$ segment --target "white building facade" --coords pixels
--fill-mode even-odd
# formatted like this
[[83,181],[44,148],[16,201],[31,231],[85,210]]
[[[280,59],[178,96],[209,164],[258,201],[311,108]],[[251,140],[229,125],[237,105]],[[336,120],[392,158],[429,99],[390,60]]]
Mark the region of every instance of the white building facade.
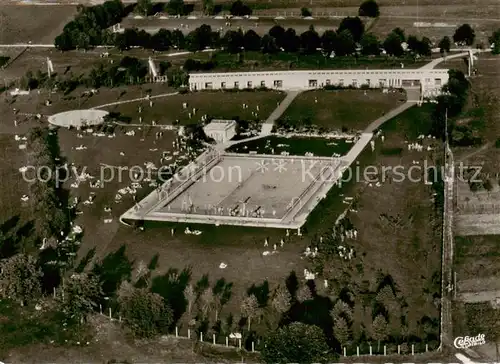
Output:
[[189,86],[191,91],[217,89],[243,89],[265,87],[269,89],[286,90],[300,90],[315,89],[330,85],[377,88],[406,88],[411,87],[420,88],[430,94],[439,93],[443,85],[447,83],[449,78],[447,69],[384,69],[382,70],[311,70],[289,71],[249,72],[207,73],[191,73],[189,77]]
[[214,119],[208,124],[203,128],[206,135],[214,140],[218,143],[224,143],[232,139],[236,134],[236,120],[220,120]]

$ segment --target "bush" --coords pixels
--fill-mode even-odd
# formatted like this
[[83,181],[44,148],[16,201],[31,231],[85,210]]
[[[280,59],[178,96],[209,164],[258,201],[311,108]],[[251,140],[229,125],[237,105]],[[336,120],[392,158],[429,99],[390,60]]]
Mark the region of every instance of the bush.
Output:
[[304,7],[302,8],[301,9],[301,16],[304,17],[311,17],[312,15],[312,13],[310,9]]

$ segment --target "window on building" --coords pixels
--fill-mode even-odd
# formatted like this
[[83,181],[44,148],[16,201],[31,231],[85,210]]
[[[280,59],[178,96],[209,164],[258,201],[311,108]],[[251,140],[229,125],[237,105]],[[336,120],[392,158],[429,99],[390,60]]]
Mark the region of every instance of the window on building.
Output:
[[442,81],[441,80],[440,78],[436,78],[434,81],[435,85],[440,86]]
[[211,82],[206,82],[205,84],[205,88],[208,89],[212,89],[213,87],[213,83]]
[[266,86],[265,81],[261,81],[260,84],[261,87],[265,87]]
[[384,87],[386,86],[387,80],[385,79],[379,79],[379,83],[380,87]]
[[221,82],[221,89],[225,89],[226,87],[226,82]]
[[353,87],[357,87],[358,86],[358,82],[357,79],[353,79],[352,81],[352,85]]
[[331,80],[330,79],[326,79],[325,83],[327,86],[331,85]]
[[275,88],[282,88],[283,86],[283,81],[281,80],[274,80],[273,84]]
[[250,88],[252,88],[252,81],[248,81],[247,83],[247,87]]
[[234,88],[239,88],[239,83],[240,82],[236,81],[234,83]]
[[318,83],[317,80],[309,80],[309,87],[317,87]]
[[340,87],[344,86],[344,79],[340,79],[339,82],[339,86],[342,86]]

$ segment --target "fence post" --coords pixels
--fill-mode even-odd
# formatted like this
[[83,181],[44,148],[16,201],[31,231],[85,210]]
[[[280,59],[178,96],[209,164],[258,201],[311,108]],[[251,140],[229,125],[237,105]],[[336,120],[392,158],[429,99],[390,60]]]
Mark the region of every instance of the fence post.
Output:
[[398,354],[400,354],[400,345],[398,345]]
[[191,337],[191,332],[189,328],[188,329],[188,339],[192,338]]
[[359,346],[357,346],[357,355],[359,358]]
[[228,338],[226,335],[226,347],[228,347]]
[[428,344],[426,344],[425,347],[425,351],[428,352]]
[[414,355],[414,344],[412,344],[412,355]]
[[239,340],[239,349],[241,349],[241,337]]
[[213,345],[217,344],[216,343],[216,336],[217,335],[213,334]]
[[372,356],[372,347],[370,344],[369,349],[369,355]]
[[252,341],[252,352],[255,352],[255,348],[254,341]]
[[109,317],[111,321],[112,319],[112,311],[110,307],[109,309]]
[[53,287],[53,298],[56,298],[56,289],[57,288]]
[[386,345],[384,345],[384,356],[388,355],[387,354]]
[[347,356],[346,353],[346,347],[343,347],[343,356],[346,357]]
[[175,330],[175,336],[178,337],[178,328],[176,325]]
[[203,332],[200,332],[200,341],[203,342]]
[[122,320],[122,316],[120,314],[119,316],[119,322],[123,321]]
[[103,311],[102,313],[102,304],[99,305],[100,309],[100,313],[102,316]]

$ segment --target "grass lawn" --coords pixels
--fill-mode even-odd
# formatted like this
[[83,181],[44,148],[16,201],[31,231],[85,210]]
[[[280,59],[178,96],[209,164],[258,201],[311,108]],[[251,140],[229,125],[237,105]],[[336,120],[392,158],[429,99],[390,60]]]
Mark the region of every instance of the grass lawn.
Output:
[[370,123],[405,101],[405,95],[398,92],[384,94],[379,90],[334,90],[330,91],[324,90],[310,91],[299,94],[282,116],[281,119],[288,119],[294,124],[301,121],[308,120],[312,125],[329,130],[360,131],[367,127]]
[[[235,92],[213,91],[205,91],[175,95],[170,97],[153,100],[153,106],[151,109],[147,101],[142,102],[142,113],[143,122],[150,123],[153,119],[158,124],[173,124],[177,120],[184,125],[199,122],[204,113],[210,118],[228,119],[255,120],[255,116],[252,116],[252,112],[257,112],[255,108],[259,107],[257,119],[264,121],[271,113],[276,108],[278,103],[285,97],[284,93],[276,91],[245,91]],[[139,117],[138,108],[141,104],[140,102],[107,107],[107,111],[118,112],[124,116],[132,117],[132,123],[139,123]],[[197,109],[196,114],[189,117],[189,113],[192,113],[193,108]],[[183,110],[183,103],[187,103],[188,107]],[[249,108],[243,109],[242,104],[247,104]]]
[[344,139],[337,139],[329,140],[321,138],[296,138],[276,137],[272,136],[244,143],[238,144],[228,149],[229,152],[242,153],[247,153],[255,151],[259,154],[281,154],[281,152],[286,152],[292,155],[304,156],[308,152],[312,153],[316,156],[325,156],[330,157],[334,154],[345,155],[351,148],[353,144],[348,142]]

